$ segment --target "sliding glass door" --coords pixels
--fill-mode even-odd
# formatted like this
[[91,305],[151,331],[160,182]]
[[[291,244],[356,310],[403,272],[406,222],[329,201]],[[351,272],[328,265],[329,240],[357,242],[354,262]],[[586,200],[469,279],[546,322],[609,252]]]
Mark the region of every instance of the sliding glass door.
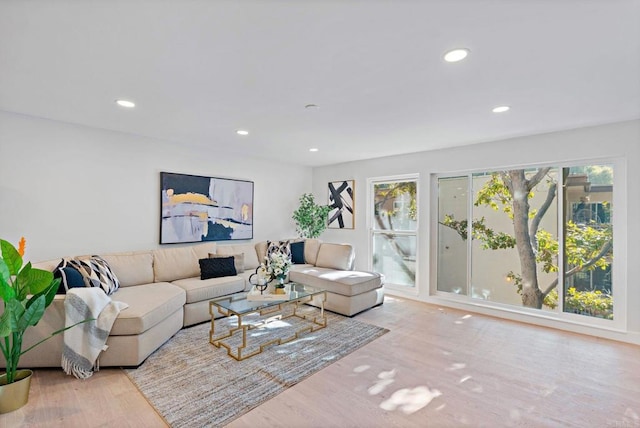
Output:
[[470,299],[535,310],[593,318],[595,323],[614,320],[623,309],[614,306],[613,229],[614,162],[604,162],[579,165],[545,166],[503,170],[494,170],[437,177],[437,262],[436,289],[439,293],[463,295]]

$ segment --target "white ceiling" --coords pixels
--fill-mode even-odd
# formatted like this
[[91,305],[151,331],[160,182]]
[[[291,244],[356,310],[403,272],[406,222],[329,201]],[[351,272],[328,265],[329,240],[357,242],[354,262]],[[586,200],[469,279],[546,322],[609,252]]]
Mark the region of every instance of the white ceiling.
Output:
[[[518,136],[640,118],[640,0],[445,0],[441,1],[239,0],[127,1],[89,0],[0,0],[0,110],[157,138],[179,144],[223,150],[313,166],[476,143]],[[459,46],[472,50],[466,61],[452,64],[442,61],[443,53]],[[132,99],[138,106],[130,111],[114,104],[116,98]],[[495,115],[490,109],[505,104],[512,106],[510,112]],[[250,136],[236,136],[235,129],[249,129]],[[320,108],[304,109],[311,102]]]

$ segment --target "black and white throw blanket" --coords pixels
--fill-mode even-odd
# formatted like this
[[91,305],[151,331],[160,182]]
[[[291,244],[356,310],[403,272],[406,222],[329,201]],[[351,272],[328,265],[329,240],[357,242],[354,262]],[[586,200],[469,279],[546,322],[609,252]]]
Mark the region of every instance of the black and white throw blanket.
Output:
[[87,319],[93,318],[95,320],[86,322],[64,331],[64,341],[62,359],[62,367],[66,374],[73,374],[76,378],[85,379],[91,377],[97,365],[99,353],[107,349],[106,342],[114,322],[120,311],[129,307],[126,303],[114,301],[100,288],[88,287],[86,288],[73,288],[68,291],[64,302],[65,312],[65,326],[70,326]]

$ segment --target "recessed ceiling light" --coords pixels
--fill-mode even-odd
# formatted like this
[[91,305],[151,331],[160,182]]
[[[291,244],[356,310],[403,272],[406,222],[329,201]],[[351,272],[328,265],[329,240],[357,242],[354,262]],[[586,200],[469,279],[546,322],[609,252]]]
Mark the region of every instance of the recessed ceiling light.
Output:
[[309,151],[312,152],[317,152],[320,150],[317,148],[310,148]]
[[492,109],[492,112],[497,113],[502,113],[507,111],[511,109],[510,108],[509,106],[499,106]]
[[239,135],[245,136],[249,134],[249,131],[245,130],[238,130],[235,132]]
[[462,60],[467,57],[469,53],[469,49],[463,48],[459,48],[447,52],[444,56],[445,61],[450,62],[457,62]]
[[135,107],[135,103],[131,101],[120,99],[116,100],[116,102],[119,106],[120,106],[128,108],[132,108]]

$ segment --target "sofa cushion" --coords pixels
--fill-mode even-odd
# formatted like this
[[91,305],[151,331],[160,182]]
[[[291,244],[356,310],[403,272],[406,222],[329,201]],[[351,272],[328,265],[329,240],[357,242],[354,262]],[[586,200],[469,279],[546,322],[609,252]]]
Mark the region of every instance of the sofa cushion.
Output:
[[[157,282],[170,282],[179,279],[194,277],[200,275],[199,258],[192,247],[180,247],[176,248],[167,248],[152,251],[153,257],[154,280]],[[208,254],[203,257],[207,257]]]
[[322,243],[319,248],[317,258],[314,264],[318,267],[330,268],[340,270],[351,270],[354,256],[353,246],[346,244],[336,244]]
[[297,264],[291,265],[290,270],[291,271],[296,271],[301,272],[305,270],[306,269],[315,267],[314,266],[314,265],[307,263],[305,264]]
[[330,292],[346,296],[354,296],[382,287],[382,277],[379,273],[358,271],[338,270],[315,267],[308,267],[290,271],[290,278],[292,281],[299,282],[324,289]]
[[61,258],[56,258],[58,259],[51,259],[49,260],[32,263],[32,268],[35,268],[52,272],[59,266]]
[[[237,275],[238,274],[242,273],[245,271],[244,262],[244,253],[239,253],[231,255],[234,261],[235,270]],[[211,253],[209,253],[208,256],[210,258],[223,258],[228,257],[230,256]]]
[[199,279],[204,280],[214,278],[229,276],[234,276],[237,274],[235,268],[233,255],[228,257],[208,258],[200,259],[199,261],[201,273]]
[[314,265],[316,264],[318,252],[322,241],[318,239],[305,239],[304,254],[305,263],[309,263]]
[[122,287],[145,284],[154,282],[153,257],[150,251],[144,252],[133,252],[127,253],[107,254],[102,256],[109,264],[111,268],[118,278]]
[[304,241],[299,241],[290,243],[291,253],[291,257],[292,263],[297,264],[305,264],[304,253],[304,245],[305,245]]
[[267,246],[267,241],[262,241],[257,243],[256,243],[254,247],[258,259],[260,263],[264,263],[265,262]]
[[117,292],[112,295],[113,300],[127,303],[129,307],[120,312],[109,335],[116,336],[141,334],[170,316],[182,307],[186,301],[186,292],[181,288],[165,282],[154,283],[120,288]]
[[202,281],[199,277],[183,279],[172,282],[172,284],[181,288],[186,292],[186,304],[195,303],[238,292],[244,291],[245,285],[245,279],[240,276],[231,276],[227,277],[213,278]]
[[235,245],[218,245],[214,254],[230,256],[229,255],[244,253],[244,270],[252,270],[258,267],[261,261],[259,261],[255,248],[253,244],[237,244]]
[[205,242],[207,243],[202,243],[194,245],[191,247],[196,254],[198,259],[207,258],[209,253],[216,253],[217,246],[215,242]]

